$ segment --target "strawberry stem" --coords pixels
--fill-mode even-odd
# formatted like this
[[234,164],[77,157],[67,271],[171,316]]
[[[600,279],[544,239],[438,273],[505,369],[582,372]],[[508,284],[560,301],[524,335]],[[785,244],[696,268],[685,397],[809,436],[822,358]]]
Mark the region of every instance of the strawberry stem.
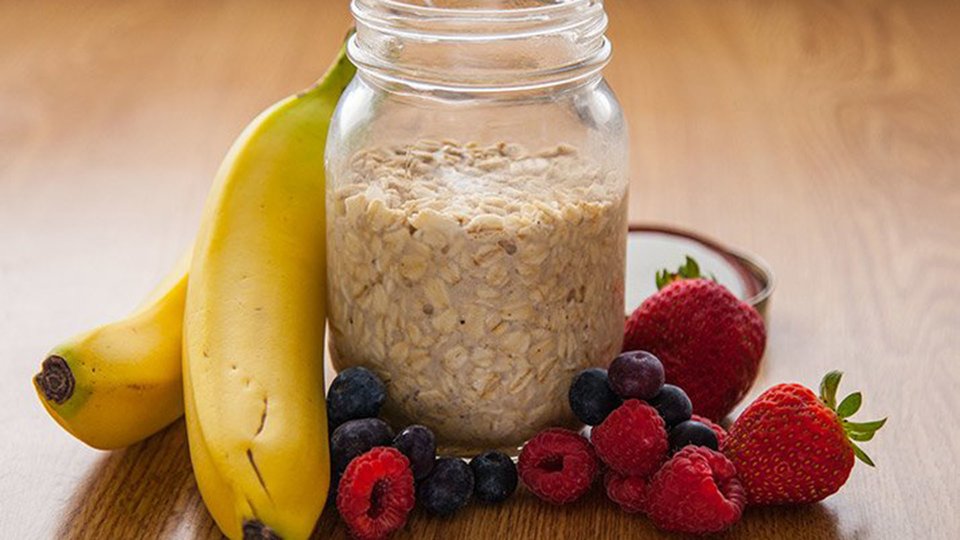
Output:
[[842,372],[834,370],[827,373],[823,378],[820,384],[820,398],[826,406],[836,413],[857,459],[874,468],[876,463],[853,441],[864,442],[871,440],[879,429],[883,427],[887,419],[865,422],[852,422],[846,419],[859,411],[862,404],[862,394],[858,392],[848,395],[837,405],[837,393],[842,376]]
[[[687,255],[684,264],[680,266],[676,272],[671,272],[665,268],[657,271],[655,279],[658,290],[662,289],[670,283],[680,279],[694,279],[702,277],[698,263],[691,256]],[[714,282],[717,279],[713,278]]]

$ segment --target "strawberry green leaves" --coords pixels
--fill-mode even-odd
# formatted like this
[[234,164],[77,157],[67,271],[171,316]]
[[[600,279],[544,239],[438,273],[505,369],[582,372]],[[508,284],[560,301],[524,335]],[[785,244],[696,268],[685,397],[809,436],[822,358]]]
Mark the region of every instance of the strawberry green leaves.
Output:
[[860,447],[855,444],[851,443],[854,453],[857,459],[866,464],[872,467],[875,467],[875,464],[872,460]]
[[[699,266],[695,259],[688,255],[685,259],[685,263],[679,267],[676,272],[671,272],[665,269],[657,271],[655,280],[658,290],[662,289],[670,283],[679,279],[693,279],[705,277],[701,273]],[[710,280],[717,282],[715,276],[711,273]]]
[[885,418],[880,420],[862,423],[846,422],[846,427],[849,427],[848,431],[866,433],[871,433],[876,431],[884,425],[887,419]]
[[835,410],[836,408],[836,395],[842,375],[842,372],[834,370],[825,375],[820,384],[820,395],[821,399],[830,409]]
[[867,422],[852,422],[847,419],[858,412],[862,404],[862,394],[858,392],[848,395],[837,405],[837,392],[843,372],[837,371],[831,371],[825,375],[820,384],[820,398],[826,406],[835,411],[849,440],[856,458],[870,466],[876,466],[872,460],[854,441],[863,442],[871,440],[875,434],[886,422],[886,418],[879,420]]
[[[877,421],[862,423],[856,423],[843,420],[843,424],[844,430],[848,437],[851,441],[865,442],[871,440],[875,434],[886,422],[886,418]],[[872,465],[872,461],[867,463]]]
[[846,418],[851,416],[857,412],[860,408],[862,403],[862,396],[859,391],[844,398],[837,408],[836,411],[840,418]]

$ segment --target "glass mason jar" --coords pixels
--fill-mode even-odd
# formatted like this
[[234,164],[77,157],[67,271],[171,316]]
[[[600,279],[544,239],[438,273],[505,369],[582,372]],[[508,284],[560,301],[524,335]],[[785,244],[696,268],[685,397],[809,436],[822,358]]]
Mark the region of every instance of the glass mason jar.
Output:
[[628,158],[626,125],[619,104],[600,74],[612,51],[604,33],[607,21],[601,0],[352,0],[356,31],[347,50],[359,73],[340,99],[326,147],[328,294],[331,356],[336,370],[358,365],[371,369],[385,380],[389,392],[383,415],[398,428],[415,422],[432,428],[443,451],[464,455],[494,447],[515,453],[518,445],[545,427],[576,425],[567,400],[568,385],[579,369],[608,363],[620,350],[623,331]]

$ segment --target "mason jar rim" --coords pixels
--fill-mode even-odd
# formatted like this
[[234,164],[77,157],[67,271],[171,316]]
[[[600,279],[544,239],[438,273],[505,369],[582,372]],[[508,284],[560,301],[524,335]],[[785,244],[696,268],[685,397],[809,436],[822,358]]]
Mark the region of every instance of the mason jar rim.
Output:
[[548,87],[587,79],[599,72],[609,61],[611,46],[605,35],[608,20],[601,0],[574,0],[540,6],[508,8],[453,8],[419,5],[401,0],[352,0],[351,5],[357,31],[348,44],[348,55],[363,73],[385,82],[472,92],[500,92],[518,88],[526,89]]
[[510,18],[529,17],[549,15],[559,12],[573,10],[594,5],[602,6],[604,0],[569,0],[551,4],[546,4],[539,6],[492,8],[441,7],[415,4],[402,0],[352,0],[352,9],[373,4],[379,4],[392,10],[396,13],[417,16],[452,18],[484,18],[491,17]]

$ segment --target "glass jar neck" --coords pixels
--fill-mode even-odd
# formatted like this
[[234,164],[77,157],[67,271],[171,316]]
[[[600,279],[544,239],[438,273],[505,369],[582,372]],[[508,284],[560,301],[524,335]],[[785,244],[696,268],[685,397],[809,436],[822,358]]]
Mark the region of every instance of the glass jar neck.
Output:
[[536,89],[573,84],[594,78],[610,59],[611,47],[604,34],[607,24],[602,0],[352,0],[351,7],[356,23],[356,33],[348,44],[348,54],[363,76],[383,83],[404,85],[421,91],[432,90],[478,93]]

